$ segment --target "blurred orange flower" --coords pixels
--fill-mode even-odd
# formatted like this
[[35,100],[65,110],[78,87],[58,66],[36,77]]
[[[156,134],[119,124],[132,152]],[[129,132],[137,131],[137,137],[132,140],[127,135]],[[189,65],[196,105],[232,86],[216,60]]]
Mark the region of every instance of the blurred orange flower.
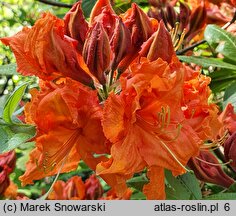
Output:
[[83,200],[85,197],[85,186],[80,176],[74,176],[71,178],[66,182],[65,182],[61,180],[56,181],[56,182],[53,187],[53,190],[48,197],[48,199],[53,200]]

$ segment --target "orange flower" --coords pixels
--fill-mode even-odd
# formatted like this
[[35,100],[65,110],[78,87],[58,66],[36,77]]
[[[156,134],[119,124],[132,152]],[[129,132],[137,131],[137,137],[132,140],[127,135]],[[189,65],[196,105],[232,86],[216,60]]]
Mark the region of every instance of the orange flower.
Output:
[[85,184],[82,180],[80,176],[74,176],[70,178],[67,182],[65,182],[61,180],[56,181],[56,182],[53,187],[53,191],[52,191],[47,199],[54,200],[96,200],[102,196],[103,192],[102,187],[98,179],[93,173],[87,180],[86,178]]
[[105,135],[113,144],[111,148],[111,157],[109,161],[100,163],[97,167],[97,174],[113,174],[114,183],[111,185],[116,191],[118,196],[122,196],[127,188],[125,181],[132,177],[134,173],[140,172],[147,166],[150,184],[145,185],[143,190],[148,199],[165,199],[164,182],[164,169],[168,169],[172,171],[174,175],[178,175],[182,174],[186,171],[184,167],[190,158],[198,154],[199,146],[202,142],[192,128],[185,122],[185,118],[181,108],[181,100],[183,96],[183,89],[185,68],[178,62],[169,64],[161,59],[151,62],[144,58],[142,58],[140,63],[136,63],[132,64],[129,71],[131,78],[121,77],[122,92],[119,95],[111,94],[105,103],[102,124]]
[[199,72],[196,72],[187,67],[187,72],[184,83],[183,89],[184,91],[184,95],[182,103],[182,108],[185,116],[188,122],[202,140],[210,140],[208,139],[214,140],[216,139],[220,129],[222,126],[218,118],[218,113],[219,111],[217,105],[209,102],[208,100],[211,94],[211,91],[209,87],[210,78],[200,74]]
[[95,170],[96,164],[102,160],[98,157],[94,157],[94,153],[101,154],[107,153],[108,151],[105,145],[105,139],[102,131],[101,122],[102,110],[99,104],[96,91],[94,91],[72,80],[66,79],[64,83],[58,84],[48,82],[42,83],[41,90],[40,92],[34,91],[32,92],[33,96],[32,101],[26,105],[25,111],[26,113],[26,121],[37,126],[36,148],[31,152],[29,161],[26,166],[26,171],[24,175],[20,177],[23,185],[28,184],[37,179],[56,174],[62,165],[62,172],[66,172],[77,168],[80,158],[82,158],[88,166]]
[[10,181],[10,183],[8,187],[6,189],[3,196],[4,196],[5,199],[14,199],[14,200],[18,198],[18,196],[19,196],[17,192],[18,188],[16,184],[13,183],[15,182]]
[[48,199],[53,200],[83,200],[85,197],[85,186],[82,180],[79,176],[74,176],[71,178],[66,182],[65,182],[61,180],[56,181],[56,182],[53,187],[53,190],[50,194],[48,198]]
[[32,28],[24,27],[23,30],[14,36],[0,39],[5,44],[10,46],[15,55],[17,63],[18,71],[24,75],[35,75],[46,80],[51,80],[61,76],[65,76],[70,77],[83,83],[89,85],[92,81],[91,77],[88,74],[88,70],[82,58],[77,51],[77,41],[64,35],[64,21],[48,13],[45,13],[42,18],[38,20]]

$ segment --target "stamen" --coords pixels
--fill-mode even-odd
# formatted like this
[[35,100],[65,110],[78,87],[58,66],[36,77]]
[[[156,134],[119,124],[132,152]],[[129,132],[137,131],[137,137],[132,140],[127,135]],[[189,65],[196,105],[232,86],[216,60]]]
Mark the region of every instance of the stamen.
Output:
[[52,155],[48,155],[50,154],[47,152],[44,153],[44,156],[43,161],[41,165],[38,164],[38,160],[36,160],[36,165],[39,169],[40,171],[44,170],[43,171],[46,175],[47,173],[52,171],[57,164],[57,161],[61,161],[64,157],[64,153],[66,152],[61,150],[63,149],[67,149],[68,152],[70,152],[77,140],[78,139],[81,132],[78,130],[76,130],[69,138],[66,142],[61,145],[61,148]]
[[186,34],[186,29],[184,29],[180,36],[180,37],[177,44],[173,47],[175,47],[175,51],[177,51],[183,42],[184,38]]
[[171,29],[171,36],[173,43],[177,35],[179,28],[179,22],[176,22],[175,25],[175,27]]
[[215,141],[210,144],[204,144],[204,145],[199,148],[201,149],[209,149],[213,150],[221,147],[225,142],[228,138],[229,137],[229,133],[227,129],[224,134],[221,138],[216,141]]
[[56,176],[52,184],[46,194],[45,194],[38,199],[41,200],[46,200],[47,196],[48,197],[52,190],[54,185],[56,182],[60,174],[62,169],[64,166],[70,152],[71,151],[69,151],[62,162],[61,167],[60,167]]
[[185,171],[190,172],[192,173],[193,171],[186,168],[178,159],[175,155],[169,148],[161,139],[160,141],[166,149],[176,161]]
[[[172,142],[176,140],[179,136],[182,128],[183,127],[182,124],[179,123],[177,126],[177,133],[174,138],[166,142]],[[169,133],[173,133],[173,131],[167,131],[164,133],[168,134]]]
[[200,161],[209,165],[216,166],[221,166],[229,164],[233,162],[233,160],[231,159],[227,162],[223,163],[219,163],[217,164],[206,161],[201,159],[197,157],[195,157],[196,159]]
[[193,118],[195,113],[196,113],[196,110],[194,109],[191,110],[191,115],[190,119],[192,119]]
[[167,106],[167,120],[166,127],[168,127],[170,123],[170,108],[171,107]]

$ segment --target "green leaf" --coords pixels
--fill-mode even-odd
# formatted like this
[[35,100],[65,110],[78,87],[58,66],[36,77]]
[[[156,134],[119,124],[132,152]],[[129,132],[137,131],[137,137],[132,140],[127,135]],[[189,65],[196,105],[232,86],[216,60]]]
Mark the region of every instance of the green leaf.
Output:
[[36,132],[35,127],[30,125],[4,125],[0,125],[0,153],[6,152],[14,149],[18,147],[22,144],[25,143],[34,137]]
[[145,175],[143,175],[141,176],[133,177],[133,178],[127,181],[127,185],[130,187],[136,188],[136,189],[141,191],[144,185],[148,183],[149,182]]
[[236,37],[232,34],[226,31],[215,25],[208,25],[204,33],[204,36],[206,40],[211,46],[215,47],[216,52],[222,53],[224,56],[234,61],[236,61]]
[[8,99],[4,107],[3,112],[3,120],[7,123],[13,123],[12,118],[12,116],[15,110],[23,95],[28,84],[29,83],[25,83],[23,84],[15,89],[15,90]]
[[222,60],[215,58],[208,58],[200,56],[178,56],[178,58],[182,61],[189,63],[192,63],[203,66],[203,67],[207,68],[211,66],[213,67],[222,68],[233,70],[236,70],[236,65],[235,65],[228,63],[222,61]]
[[146,196],[140,191],[136,191],[132,193],[131,200],[145,200],[146,198]]
[[236,193],[218,193],[220,194],[215,194],[204,198],[204,200],[236,200]]
[[14,63],[10,64],[0,66],[0,75],[4,75],[8,76],[17,75],[16,66],[16,64]]
[[212,91],[216,93],[216,92],[220,92],[225,91],[226,88],[231,85],[232,81],[233,80],[224,80],[222,81],[213,81],[210,83],[210,87]]
[[229,87],[232,83],[232,82],[236,81],[236,71],[227,69],[219,69],[221,70],[217,70],[209,74],[209,75],[211,78],[212,79],[210,85],[211,90],[216,93],[216,92],[220,92],[225,91],[225,89]]
[[236,182],[234,183],[228,188],[227,192],[234,192],[235,194],[236,190]]
[[165,175],[167,183],[166,191],[167,197],[167,199],[182,200],[187,199],[185,200],[194,199],[202,199],[201,190],[199,186],[199,183],[194,174],[189,172],[186,173],[186,174],[176,177],[174,177],[170,171],[166,170],[165,171]]
[[231,103],[234,107],[235,111],[236,109],[236,89],[235,91],[236,87],[236,81],[234,81],[225,91],[225,92],[223,100],[224,100],[223,105],[224,109],[226,107],[228,103]]
[[221,81],[229,79],[231,79],[232,82],[235,78],[236,81],[236,72],[235,70],[225,69],[221,68],[223,69],[217,70],[215,71],[210,73],[209,76],[213,79],[211,80],[217,81]]
[[82,3],[82,9],[84,13],[84,15],[87,19],[89,17],[92,9],[97,1],[98,0],[83,0]]

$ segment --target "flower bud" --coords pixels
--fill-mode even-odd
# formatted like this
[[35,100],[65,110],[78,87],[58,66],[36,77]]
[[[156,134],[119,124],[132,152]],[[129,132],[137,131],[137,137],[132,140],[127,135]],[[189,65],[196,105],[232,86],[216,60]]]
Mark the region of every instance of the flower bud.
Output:
[[235,172],[236,172],[236,130],[226,141],[224,144],[224,152],[225,158],[227,161],[232,160],[232,163],[231,161],[230,165]]
[[232,133],[236,132],[236,113],[234,111],[234,107],[233,105],[229,103],[225,108],[223,112],[220,114],[218,118],[219,120],[224,126],[222,134],[223,134],[225,130],[228,130],[230,134],[234,134]]
[[154,31],[153,30],[152,23],[150,19],[148,17],[137,5],[138,4],[133,3],[132,5],[132,9],[131,14],[124,22],[128,29],[130,30],[131,34],[131,40],[132,44],[134,47],[139,49],[142,44],[151,36]]
[[175,11],[174,7],[170,4],[168,3],[166,6],[166,14],[167,20],[171,27],[174,28],[175,26],[176,21],[177,23],[177,13]]
[[168,0],[150,0],[148,1],[150,5],[155,7],[159,7],[159,8],[165,5],[167,1]]
[[129,31],[125,25],[123,23],[121,19],[117,19],[115,29],[112,37],[110,41],[111,49],[113,51],[114,55],[112,63],[112,69],[115,69],[119,63],[130,50],[131,48],[131,36]]
[[190,17],[189,26],[189,27],[188,31],[186,35],[186,39],[189,41],[202,30],[203,27],[205,26],[206,22],[207,15],[205,5],[199,5],[192,13]]
[[92,25],[97,22],[98,22],[102,25],[106,32],[109,38],[109,40],[112,36],[113,35],[116,24],[117,19],[119,19],[119,18],[114,12],[110,10],[108,6],[104,7],[101,13],[95,17],[93,23],[92,21]]
[[169,63],[171,62],[172,58],[175,54],[172,42],[171,37],[164,24],[162,20],[159,24],[159,26],[157,32],[155,32],[149,40],[144,43],[140,52],[139,51],[140,56],[144,56],[148,58],[150,61],[154,61],[158,59],[159,58],[161,58]]
[[[95,18],[100,15],[105,7],[106,7],[106,10],[110,11],[110,14],[115,14],[115,12],[114,12],[110,3],[110,0],[98,0],[92,10],[90,16],[90,22],[92,25],[95,21]],[[97,23],[97,20],[96,21]]]
[[88,24],[84,17],[83,12],[81,6],[81,1],[77,1],[79,2],[75,3],[68,13],[66,14],[64,18],[65,26],[65,34],[70,37],[78,41],[78,50],[81,54],[82,53],[83,45],[85,41],[86,37],[86,34],[88,30]]
[[67,195],[67,199],[77,199],[81,200],[85,198],[85,186],[81,178],[77,176],[73,176],[75,177],[70,178],[66,183],[64,190]]
[[189,162],[188,161],[188,166],[193,170],[197,178],[202,181],[219,185],[227,188],[231,186],[230,185],[234,183],[234,180],[224,173],[216,157],[211,153],[207,151],[201,151],[198,157],[200,160],[196,158],[191,158]]
[[125,25],[129,30],[131,34],[131,48],[129,52],[125,57],[119,64],[118,67],[120,72],[122,73],[137,56],[142,44],[149,39],[152,34],[156,30],[157,22],[152,22],[152,20],[136,5],[138,4],[132,3],[132,8],[127,11],[123,16],[122,19]]
[[93,25],[89,32],[86,40],[84,46],[83,53],[83,57],[87,66],[92,74],[96,77],[101,84],[105,84],[106,80],[105,77],[105,73],[108,69],[110,65],[111,59],[111,50],[108,36],[101,23],[98,22]]
[[100,182],[96,176],[96,175],[92,174],[94,175],[92,175],[85,181],[86,195],[86,199],[89,200],[96,200],[103,196],[103,190],[102,186]]
[[8,169],[5,165],[4,167],[0,166],[0,196],[3,195],[4,192],[10,184],[10,181],[8,175]]
[[9,169],[10,167],[11,171],[15,168],[16,158],[16,156],[15,151],[11,151],[1,154],[0,155],[0,166],[3,167],[4,167],[5,164]]
[[56,181],[56,182],[53,187],[53,190],[50,194],[48,198],[48,199],[53,200],[83,200],[85,197],[85,186],[82,180],[79,176],[73,176],[66,182],[65,182],[61,180]]
[[181,33],[185,27],[186,28],[189,22],[190,15],[191,13],[190,9],[186,3],[182,2],[180,2],[180,10],[179,17],[180,29]]

